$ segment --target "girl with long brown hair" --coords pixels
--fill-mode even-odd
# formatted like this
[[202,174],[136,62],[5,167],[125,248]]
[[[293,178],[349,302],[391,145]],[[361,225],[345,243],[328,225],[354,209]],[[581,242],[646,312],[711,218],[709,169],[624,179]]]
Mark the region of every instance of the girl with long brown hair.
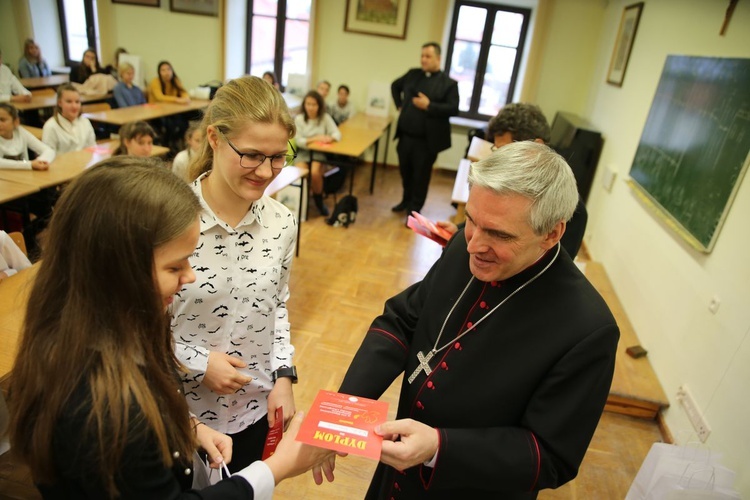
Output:
[[[11,446],[26,461],[44,498],[131,498],[144,499],[202,498],[230,499],[251,498],[255,487],[263,488],[315,465],[327,454],[285,437],[274,455],[200,492],[183,493],[190,488],[193,451],[198,443],[206,450],[213,468],[232,459],[231,440],[189,416],[187,405],[180,389],[167,310],[176,291],[196,278],[188,261],[198,240],[200,203],[187,185],[165,169],[153,167],[153,160],[120,156],[102,162],[85,172],[67,188],[58,203],[50,227],[45,251],[29,298],[22,340],[11,378],[9,405]],[[289,430],[295,435],[301,418],[297,416]]]

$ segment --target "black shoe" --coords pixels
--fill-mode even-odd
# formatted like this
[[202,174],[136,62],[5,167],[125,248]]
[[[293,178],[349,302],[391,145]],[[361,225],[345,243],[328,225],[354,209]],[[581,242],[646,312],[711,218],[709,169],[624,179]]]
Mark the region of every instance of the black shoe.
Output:
[[392,207],[391,210],[393,212],[401,212],[407,209],[407,202],[403,201],[398,204]]
[[317,209],[322,216],[327,217],[329,216],[329,211],[323,201],[322,195],[318,194],[314,194],[313,197],[314,203]]

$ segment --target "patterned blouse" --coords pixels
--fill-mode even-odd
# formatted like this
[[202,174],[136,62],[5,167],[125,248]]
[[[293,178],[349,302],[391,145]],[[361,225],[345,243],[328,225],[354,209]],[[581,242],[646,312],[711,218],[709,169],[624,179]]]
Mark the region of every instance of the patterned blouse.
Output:
[[[271,373],[282,366],[291,366],[294,349],[290,341],[290,327],[286,302],[289,296],[288,281],[296,243],[296,222],[291,212],[283,205],[270,197],[264,196],[255,202],[236,228],[231,227],[215,215],[203,198],[200,182],[209,172],[195,180],[192,186],[204,206],[200,216],[200,239],[191,260],[197,281],[184,287],[174,299],[172,325],[177,357],[189,370],[182,380],[190,411],[210,427],[224,433],[235,434],[267,415],[267,397],[273,386]],[[201,383],[207,368],[209,351],[218,351],[241,358],[249,367],[238,370],[254,379],[234,394],[218,395]]]

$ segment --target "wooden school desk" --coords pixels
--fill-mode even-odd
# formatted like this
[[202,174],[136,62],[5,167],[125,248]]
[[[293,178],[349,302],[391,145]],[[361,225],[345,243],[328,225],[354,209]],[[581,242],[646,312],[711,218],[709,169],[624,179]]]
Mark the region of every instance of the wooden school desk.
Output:
[[[32,95],[32,98],[30,102],[17,102],[11,103],[20,111],[24,111],[49,108],[54,108],[57,103],[56,95],[52,94],[53,95]],[[88,103],[104,101],[113,96],[110,94],[97,94],[95,95],[81,95],[81,103]]]
[[[315,160],[315,152],[337,154],[353,158],[360,158],[371,146],[375,146],[372,164],[370,191],[372,195],[374,188],[374,183],[380,139],[385,132],[387,139],[383,164],[385,164],[387,157],[392,117],[380,117],[359,113],[344,121],[339,127],[342,137],[341,141],[334,142],[330,144],[310,143],[306,146],[310,153],[310,161]],[[354,169],[352,167],[350,181],[350,195],[353,189]],[[337,164],[329,159],[325,160],[320,157],[320,161],[327,163]]]
[[126,123],[136,121],[146,121],[161,118],[172,115],[203,109],[208,106],[210,101],[193,99],[189,104],[167,103],[158,103],[148,104],[88,113],[82,114],[91,121],[120,127]]
[[35,265],[30,268],[20,271],[16,274],[0,282],[0,317],[2,321],[0,325],[0,385],[6,388],[7,382],[6,378],[12,369],[20,340],[24,316],[29,293],[39,265]]
[[39,77],[21,78],[19,80],[24,87],[29,90],[34,89],[54,87],[58,87],[58,86],[69,82],[69,75],[65,74],[56,74],[45,77]]

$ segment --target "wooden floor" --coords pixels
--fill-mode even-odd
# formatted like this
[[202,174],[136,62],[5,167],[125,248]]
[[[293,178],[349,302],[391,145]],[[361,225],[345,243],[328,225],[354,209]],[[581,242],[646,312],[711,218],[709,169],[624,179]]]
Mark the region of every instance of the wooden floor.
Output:
[[[307,409],[319,389],[336,390],[372,319],[381,312],[385,300],[422,277],[442,251],[438,245],[404,227],[403,215],[391,214],[390,207],[400,201],[400,174],[394,169],[379,171],[374,196],[368,193],[369,166],[360,170],[355,183],[355,193],[359,201],[358,220],[348,228],[334,228],[325,224],[323,218],[314,216],[302,224],[301,248],[300,255],[293,264],[289,308],[300,383],[294,387],[298,409]],[[605,412],[589,448],[577,478],[559,489],[540,492],[540,499],[580,499],[623,498],[652,443],[662,439],[656,422]],[[375,466],[374,462],[362,458],[348,457],[337,462],[335,483],[316,486],[309,474],[286,481],[276,489],[275,499],[355,499],[363,497]],[[447,220],[456,212],[449,204],[453,181],[453,174],[439,171],[433,175],[428,201],[422,213],[433,220]],[[0,461],[0,498],[35,498],[26,485],[23,468],[12,462],[5,454]],[[391,417],[395,412],[399,385],[397,381],[382,398],[391,404]]]

